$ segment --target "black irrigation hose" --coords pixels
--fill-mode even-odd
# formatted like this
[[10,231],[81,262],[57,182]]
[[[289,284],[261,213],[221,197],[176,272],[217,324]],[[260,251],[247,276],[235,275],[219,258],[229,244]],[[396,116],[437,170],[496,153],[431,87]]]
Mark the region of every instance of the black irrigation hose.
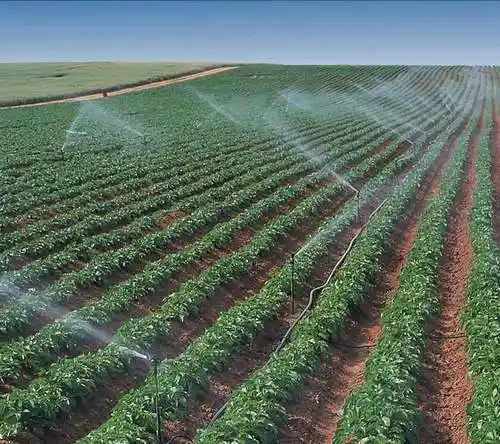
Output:
[[320,286],[313,288],[310,293],[308,304],[286,332],[280,343],[273,352],[274,357],[283,348],[295,327],[306,315],[311,309],[315,300],[315,294],[322,291],[329,283],[337,271],[341,266],[352,249],[357,239],[367,226],[372,218],[384,206],[387,201],[387,197],[369,216],[367,221],[352,238],[348,246],[341,257],[333,268],[326,281]]
[[[287,331],[273,353],[271,359],[276,356],[279,351],[284,347],[291,333],[301,319],[303,319],[313,306],[316,292],[323,290],[328,284],[336,272],[343,263],[354,245],[357,239],[364,230],[375,215],[386,203],[389,198],[385,198],[379,205],[369,216],[366,222],[353,237],[343,254],[332,270],[327,279],[321,286],[313,288],[310,293],[309,297],[309,301],[307,305],[291,326]],[[207,426],[208,429],[225,411],[230,401],[227,401],[214,415]]]
[[467,336],[466,334],[462,333],[460,334],[427,334],[428,338],[438,340],[442,340],[457,339],[466,338]]

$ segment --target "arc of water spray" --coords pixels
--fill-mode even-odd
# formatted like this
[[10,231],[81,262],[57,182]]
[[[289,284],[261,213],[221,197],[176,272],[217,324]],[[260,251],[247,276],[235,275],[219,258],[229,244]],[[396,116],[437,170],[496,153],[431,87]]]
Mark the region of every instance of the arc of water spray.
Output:
[[83,131],[76,131],[69,129],[71,130],[66,130],[66,132],[70,134],[81,135],[87,135],[87,132]]
[[264,120],[266,120],[268,115],[271,111],[271,110],[274,106],[282,97],[282,93],[280,91],[277,96],[271,103],[268,107],[263,114],[261,118]]
[[90,107],[92,110],[108,119],[115,126],[121,128],[140,137],[144,137],[144,134],[132,127],[123,120],[112,114],[106,110],[96,104],[90,103],[86,103],[84,106]]
[[[386,128],[397,135],[405,140],[412,145],[415,144],[410,139],[399,132],[393,128],[382,122],[372,113],[368,111],[363,107],[363,109],[361,109],[361,112],[366,114],[377,122],[384,128]],[[358,106],[358,104],[352,99],[346,96],[346,100],[352,103],[356,106]]]
[[225,110],[219,105],[216,104],[214,100],[203,94],[193,87],[188,85],[187,89],[192,92],[202,101],[209,105],[212,109],[212,110],[221,115],[227,119],[240,126],[240,123],[235,117]]
[[[405,105],[407,105],[412,111],[416,111],[416,106],[411,102],[404,102],[401,98],[396,95],[392,89],[388,89],[388,96],[393,100],[394,100],[400,104]],[[433,119],[428,118],[424,116],[423,116],[426,122],[434,126],[439,115],[435,115]],[[429,108],[433,108],[430,106],[428,101],[424,100],[424,101]],[[366,90],[365,88],[362,89]]]
[[[411,111],[416,112],[422,112],[411,102],[406,102],[399,97],[391,90],[389,90],[389,95],[393,101],[394,100],[403,106],[406,105],[410,108]],[[434,113],[433,117],[429,118],[425,116],[420,116],[420,118],[423,118],[426,123],[432,126],[434,126],[439,117],[441,116],[442,112]],[[422,98],[422,93],[417,95],[424,103],[428,108],[433,109],[433,107],[429,100],[423,97]],[[423,132],[427,135],[427,131],[422,128],[416,128],[408,122],[406,123],[415,130],[419,130]]]
[[145,135],[131,126],[131,125],[94,103],[86,102],[80,106],[78,113],[72,122],[69,129],[65,131],[67,134],[61,149],[64,155],[65,148],[70,145],[76,145],[75,141],[70,140],[71,135],[80,135],[82,136],[89,135],[88,131],[79,131],[75,129],[84,121],[99,121],[123,131],[133,134],[144,139]]
[[[401,120],[401,118],[394,115],[394,113],[387,110],[384,110],[388,115],[392,115],[394,121],[398,122],[403,125],[408,126],[414,130],[415,131],[421,131],[421,130],[417,128],[409,122],[405,122]],[[373,114],[366,110],[366,107],[362,107],[365,112],[373,117]],[[409,141],[408,137],[402,136],[399,132],[398,134],[406,140]],[[375,118],[377,122],[379,122],[382,126],[387,127],[387,125],[384,125],[380,123],[380,120],[374,117]],[[351,82],[354,86],[359,88],[357,84],[355,82]],[[351,98],[347,98],[352,102],[350,103],[355,103],[355,101]]]

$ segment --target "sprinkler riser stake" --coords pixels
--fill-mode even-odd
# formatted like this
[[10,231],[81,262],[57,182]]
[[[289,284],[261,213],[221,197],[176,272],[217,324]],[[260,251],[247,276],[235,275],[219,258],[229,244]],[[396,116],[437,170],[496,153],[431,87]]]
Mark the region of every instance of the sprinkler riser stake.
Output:
[[158,373],[158,360],[153,359],[153,372],[155,384],[155,405],[156,421],[157,431],[156,429],[157,435],[158,443],[163,444],[163,436],[162,423],[161,414],[159,406],[159,396]]
[[291,258],[291,283],[290,281],[291,287],[291,313],[293,316],[294,312],[294,301],[295,297],[294,278],[295,258],[295,253],[292,253]]

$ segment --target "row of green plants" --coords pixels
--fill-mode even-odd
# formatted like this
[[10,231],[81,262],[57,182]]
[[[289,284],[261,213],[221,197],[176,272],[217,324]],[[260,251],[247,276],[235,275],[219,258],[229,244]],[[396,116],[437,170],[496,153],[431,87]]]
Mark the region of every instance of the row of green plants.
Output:
[[[233,393],[226,411],[212,426],[199,434],[197,442],[201,443],[260,442],[277,442],[279,435],[279,427],[286,417],[284,405],[297,397],[303,387],[305,376],[313,373],[319,365],[319,359],[328,349],[328,345],[340,337],[347,317],[362,301],[371,285],[375,283],[378,269],[383,256],[387,240],[405,213],[407,207],[415,197],[419,185],[436,166],[434,162],[443,146],[443,140],[432,144],[428,152],[422,157],[422,166],[414,170],[406,180],[396,188],[384,208],[376,215],[360,238],[337,275],[323,291],[314,310],[297,327],[292,334],[290,342],[274,357]],[[455,161],[446,168],[446,176],[455,175]],[[372,405],[377,411],[380,420],[380,413],[387,414],[375,401]],[[457,157],[454,153],[453,160]]]
[[[206,329],[203,335],[190,344],[184,352],[175,359],[165,360],[159,367],[159,400],[165,421],[181,419],[186,413],[188,400],[201,394],[207,389],[209,376],[228,367],[238,354],[242,353],[258,332],[265,328],[266,322],[277,316],[284,304],[288,302],[291,276],[291,267],[288,262],[279,272],[269,279],[259,291],[249,298],[222,313],[214,324]],[[153,410],[150,404],[154,398],[154,386],[152,378],[148,377],[144,384],[122,396],[112,412],[111,418],[81,441],[86,443],[111,441],[109,442],[154,442],[154,419]],[[304,244],[299,253],[295,255],[294,277],[297,292],[306,291],[307,284],[318,264],[327,254],[341,235],[357,220],[357,204],[353,200],[344,206],[341,214],[325,222]],[[362,187],[361,192],[365,203],[384,198],[380,190],[408,165],[395,161]],[[141,336],[147,339],[149,335],[146,327],[151,324],[139,321],[138,328],[133,329],[135,343],[145,347],[147,342]],[[126,342],[127,346],[133,347],[134,342]],[[129,325],[122,328],[130,330]]]
[[[30,226],[25,230],[11,233],[3,238],[4,248],[10,244],[16,247],[0,256],[0,263],[3,256],[16,256],[21,250],[25,255],[29,250],[32,243],[43,244],[44,238],[29,241],[46,233],[49,240],[56,238],[58,246],[81,239],[96,231],[103,231],[108,227],[128,221],[149,211],[153,211],[158,208],[163,208],[170,202],[175,202],[176,198],[198,194],[203,190],[222,183],[235,175],[235,170],[244,166],[245,155],[241,155],[242,159],[234,169],[227,166],[235,164],[233,157],[225,158],[220,165],[211,166],[210,164],[201,170],[187,174],[199,179],[178,188],[174,188],[183,182],[183,176],[171,180],[145,190],[141,193],[132,193],[122,198],[116,199],[117,209],[109,208],[109,213],[88,215],[88,208],[81,208],[38,223]],[[267,157],[253,153],[247,155],[247,169],[251,170],[252,164],[256,166],[260,163],[271,163],[288,158],[298,162],[303,162],[303,154],[297,153],[290,149],[289,145],[282,145],[271,152]],[[325,133],[315,134],[303,139],[301,143],[312,142],[328,142],[332,134],[326,129]],[[364,142],[368,142],[372,138],[380,135],[381,131],[377,130],[370,132],[363,128],[356,133],[358,138],[362,137]],[[108,201],[93,204],[94,208],[99,208],[101,213],[112,204]],[[350,151],[348,147],[335,146],[334,150],[340,155],[345,151]],[[56,227],[65,231],[67,235],[54,231]],[[350,135],[351,143],[355,142]],[[353,148],[359,146],[355,144]]]
[[[62,359],[52,366],[24,390],[13,392],[2,399],[0,410],[6,412],[2,422],[6,425],[1,435],[6,436],[19,434],[23,430],[35,431],[37,427],[47,427],[63,409],[69,399],[76,400],[86,398],[96,390],[98,382],[107,376],[118,374],[126,368],[133,358],[123,347],[124,343],[139,345],[153,345],[149,341],[161,336],[162,332],[167,333],[164,329],[154,330],[159,319],[157,315],[149,318],[149,325],[146,318],[136,321],[131,321],[121,328],[117,341],[104,349],[92,354],[80,356],[74,359]],[[237,275],[248,269],[252,261],[258,259],[264,252],[273,250],[284,234],[291,231],[307,218],[312,216],[344,187],[340,184],[336,183],[313,194],[301,202],[293,211],[270,222],[263,229],[253,236],[251,243],[238,252],[222,260],[221,265],[211,268],[209,280],[201,278],[201,282],[208,284],[204,294],[199,296],[198,305],[207,297],[214,294],[221,279],[231,279],[232,271]],[[191,307],[192,301],[183,299],[194,292],[188,292],[189,287],[183,287],[178,296],[174,295],[171,303],[168,298],[161,310],[164,316],[183,319],[188,314],[184,310],[194,310],[195,306]],[[158,264],[158,268],[151,268],[152,274],[139,287],[139,294],[148,292],[148,287],[161,284],[169,272]],[[347,215],[329,221],[337,228],[336,233],[348,227],[356,218],[356,202],[349,205]],[[328,244],[332,242],[323,234],[320,241],[316,241],[317,249],[324,253]],[[110,309],[102,302],[98,310],[93,311],[91,306],[88,310],[89,314],[108,316],[104,309]],[[124,293],[116,293],[114,305],[123,304]],[[243,321],[252,323],[252,317],[242,316]],[[396,167],[392,166],[386,173],[393,173]],[[308,261],[309,271],[315,264]],[[77,383],[75,379],[76,373],[80,375]],[[260,217],[260,211],[253,216]],[[366,164],[365,171],[371,167]],[[221,233],[226,229],[222,225]]]
[[[266,170],[270,174],[277,174],[281,171],[288,171],[288,178],[301,172],[292,169],[297,165],[306,174],[312,167],[304,162],[301,156],[290,150],[284,150],[281,155],[277,154],[277,161],[255,171],[250,167],[253,162],[254,169],[259,162],[268,163],[259,158],[250,159],[248,163],[240,163],[232,169],[228,169],[226,175],[236,176],[236,178],[217,187],[208,187],[207,192],[195,194],[191,192],[189,197],[176,202],[173,207],[168,207],[165,203],[175,201],[174,196],[168,195],[163,198],[160,196],[141,202],[134,207],[130,206],[96,220],[91,218],[93,225],[87,228],[85,222],[80,223],[61,232],[51,233],[44,237],[27,243],[27,245],[20,244],[16,248],[0,254],[0,267],[7,270],[12,262],[19,260],[34,259],[39,256],[46,255],[73,241],[69,248],[63,250],[63,254],[76,250],[82,255],[82,251],[88,251],[77,241],[87,243],[92,249],[99,246],[94,236],[87,236],[87,232],[91,228],[98,232],[103,231],[102,224],[107,222],[110,226],[124,219],[134,221],[134,218],[141,218],[158,208],[170,212],[180,209],[184,211],[192,211],[197,208],[201,209],[207,202],[223,199],[239,187],[246,186],[261,177]],[[357,141],[342,149],[337,149],[331,154],[333,158],[337,155],[339,160],[348,156],[353,161],[367,151],[358,149],[364,143],[369,143],[372,135],[359,132]],[[329,146],[325,145],[316,150],[317,155],[323,155],[330,152]],[[35,269],[45,269],[45,262],[38,265],[34,265]],[[210,183],[211,178],[202,179],[202,183]],[[282,180],[286,180],[286,174]],[[21,269],[20,274],[24,274]]]
[[463,323],[468,339],[468,362],[474,386],[473,398],[467,408],[468,418],[468,433],[472,443],[494,444],[500,441],[500,372],[499,368],[500,356],[499,344],[500,332],[500,305],[498,297],[500,293],[500,250],[495,240],[494,225],[494,199],[492,173],[492,158],[498,148],[494,141],[494,130],[490,108],[486,115],[486,127],[480,139],[478,157],[476,163],[477,188],[474,193],[473,205],[470,217],[471,221],[471,241],[474,253],[474,262],[469,274],[467,300],[463,317]]
[[[218,247],[229,243],[238,232],[252,224],[257,223],[265,212],[269,212],[287,202],[283,198],[289,198],[303,191],[304,187],[320,183],[329,177],[328,168],[319,174],[315,174],[298,182],[294,187],[279,190],[268,198],[260,201],[245,212],[225,223],[219,224],[199,241],[188,246],[179,253],[169,254],[165,258],[147,265],[141,273],[137,273],[127,281],[112,287],[104,293],[99,301],[74,312],[75,317],[99,325],[105,325],[117,310],[124,310],[135,300],[140,297],[145,297],[157,287],[151,283],[151,276],[155,275],[153,271],[159,268],[161,279],[157,285],[168,280],[177,271]],[[0,353],[0,374],[4,377],[12,376],[12,367],[19,369],[20,362],[15,360],[14,357],[30,357],[29,361],[32,365],[36,364],[35,353],[39,353],[45,359],[51,355],[47,351],[47,345],[55,349],[54,337],[59,341],[65,338],[65,343],[59,343],[58,348],[63,347],[80,335],[85,337],[85,332],[71,331],[71,314],[67,325],[48,326],[37,335],[24,341],[8,344]],[[374,168],[390,160],[398,147],[398,143],[393,143],[391,147],[375,156],[364,161],[349,173],[348,179],[359,181]],[[255,187],[242,193],[240,199],[233,196],[225,202],[212,205],[212,214],[216,216],[227,213],[232,209],[240,209],[245,200],[253,200],[255,193]],[[164,232],[163,237],[170,231],[174,232],[187,226],[187,221],[202,222],[201,216],[206,216],[195,212],[191,216],[178,221]],[[316,193],[326,202],[345,188],[342,184],[336,183],[334,185]],[[28,304],[37,305],[29,309],[38,311],[51,305],[39,295],[35,302],[29,300]],[[14,325],[18,328],[30,320],[29,316],[20,324],[21,317],[16,314],[8,324],[7,331],[12,331]],[[61,335],[62,327],[69,331],[65,337]],[[57,336],[50,332],[54,328],[58,331]],[[14,310],[18,309],[19,304],[14,304]],[[125,259],[121,258],[119,263],[123,264]],[[151,242],[145,245],[150,248]],[[136,260],[136,253],[132,260]],[[16,377],[19,372],[15,370]],[[49,303],[54,303],[52,298]]]
[[[57,240],[57,245],[61,245],[61,242],[65,242],[65,237],[60,234],[59,232],[57,236],[53,232],[49,237],[49,239],[46,239],[44,243],[42,239],[37,241],[37,250],[42,251],[50,252],[52,247],[53,249],[56,245],[51,245],[51,240]],[[13,257],[17,259],[17,260],[21,259],[19,251],[23,252],[22,256],[26,257],[26,256],[30,257],[33,253],[32,252],[30,256],[30,251],[29,246],[17,245],[17,251],[11,252],[5,256],[8,258]],[[52,219],[45,228],[46,231],[55,223]],[[122,213],[126,211],[126,208],[122,208]],[[359,137],[359,134],[353,134],[353,136]],[[14,239],[19,243],[20,239]],[[344,146],[344,151],[348,151],[347,150]],[[68,215],[63,215],[63,218],[67,216]],[[12,238],[16,237],[15,233]],[[66,230],[71,232],[71,229]],[[80,223],[83,225],[85,223]],[[74,217],[77,218],[77,215]],[[82,210],[85,211],[85,209]]]

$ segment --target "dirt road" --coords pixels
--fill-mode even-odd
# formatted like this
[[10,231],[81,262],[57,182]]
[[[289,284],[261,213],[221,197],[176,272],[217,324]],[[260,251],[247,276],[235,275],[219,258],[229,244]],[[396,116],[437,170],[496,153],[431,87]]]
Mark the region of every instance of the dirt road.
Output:
[[[154,88],[171,84],[180,83],[189,80],[216,74],[225,71],[237,68],[236,66],[230,66],[228,67],[222,67],[211,69],[193,74],[178,77],[166,80],[159,81],[136,86],[124,88],[108,92],[107,97],[114,96],[147,89]],[[8,106],[0,106],[0,108],[6,109],[30,107],[51,104],[77,102],[91,100],[95,100],[103,97],[102,93],[97,93],[56,100],[51,100],[40,102],[27,104]]]

